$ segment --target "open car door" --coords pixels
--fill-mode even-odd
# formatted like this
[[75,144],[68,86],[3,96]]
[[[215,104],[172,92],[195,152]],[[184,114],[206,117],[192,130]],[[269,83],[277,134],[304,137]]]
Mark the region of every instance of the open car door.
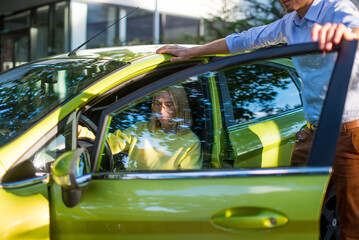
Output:
[[[71,168],[67,174],[76,182],[87,182],[87,189],[79,189],[77,183],[73,188],[83,194],[72,195],[63,190],[73,185],[52,185],[50,194],[51,226],[52,236],[57,239],[213,239],[318,239],[320,214],[330,179],[342,112],[354,57],[358,42],[343,42],[331,52],[320,52],[316,43],[312,43],[267,49],[240,55],[215,59],[209,63],[191,68],[158,80],[124,96],[111,106],[103,110],[97,132],[95,144],[91,157],[93,172],[84,176],[76,175]],[[330,81],[317,132],[307,166],[299,167],[290,166],[290,159],[280,160],[281,165],[246,167],[238,168],[235,164],[236,142],[229,142],[221,120],[226,117],[221,110],[221,100],[216,82],[219,73],[224,69],[286,57],[291,58],[304,57],[308,59],[319,59],[330,67],[329,79],[320,79],[325,82]],[[211,133],[209,138],[198,137],[204,143],[210,143],[210,150],[205,150],[202,143],[202,155],[209,158],[210,164],[199,169],[167,171],[136,169],[132,170],[128,161],[121,160],[122,165],[107,169],[100,166],[103,161],[107,135],[113,131],[114,126],[121,127],[124,120],[117,121],[128,109],[142,104],[157,93],[170,87],[181,86],[185,88],[195,85],[202,86],[203,101],[211,114],[204,117],[212,124],[206,131]],[[263,137],[268,129],[272,132],[277,126],[275,120],[261,128]],[[78,162],[79,158],[62,160]],[[239,139],[249,136],[235,136]],[[311,71],[316,71],[314,64]]]

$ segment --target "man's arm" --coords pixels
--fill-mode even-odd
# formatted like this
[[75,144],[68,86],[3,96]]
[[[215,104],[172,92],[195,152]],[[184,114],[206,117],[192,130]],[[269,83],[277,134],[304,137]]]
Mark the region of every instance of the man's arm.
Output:
[[350,29],[343,24],[336,24],[328,23],[324,25],[314,24],[312,30],[312,40],[314,41],[318,41],[319,47],[321,50],[325,50],[329,51],[333,48],[333,44],[339,44],[342,39],[347,40],[351,40],[358,39],[359,33],[359,28],[356,28]]
[[198,56],[204,55],[215,54],[225,54],[230,53],[227,45],[226,42],[225,38],[224,38],[213,41],[207,44],[190,48],[182,47],[176,45],[170,46],[167,45],[158,49],[155,53],[162,54],[164,53],[173,55],[176,57],[171,58],[171,62],[182,61]]

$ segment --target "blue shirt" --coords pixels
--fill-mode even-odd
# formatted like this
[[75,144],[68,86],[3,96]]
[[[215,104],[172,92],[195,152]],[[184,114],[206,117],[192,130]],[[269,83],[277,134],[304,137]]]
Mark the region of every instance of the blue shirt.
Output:
[[[226,43],[231,53],[244,51],[282,43],[293,44],[312,42],[311,37],[311,30],[315,22],[323,26],[326,23],[342,23],[350,28],[359,27],[359,12],[352,2],[348,0],[314,0],[311,6],[305,16],[302,19],[297,12],[292,12],[284,16],[283,18],[265,26],[255,27],[243,32],[230,35],[226,37]],[[335,60],[336,54],[332,53],[323,55],[297,57],[293,58],[293,62],[302,81],[301,92],[302,90],[303,109],[306,119],[313,124],[317,125],[322,106]],[[356,54],[352,75],[352,84],[348,92],[342,122],[346,122],[359,119],[359,54]]]

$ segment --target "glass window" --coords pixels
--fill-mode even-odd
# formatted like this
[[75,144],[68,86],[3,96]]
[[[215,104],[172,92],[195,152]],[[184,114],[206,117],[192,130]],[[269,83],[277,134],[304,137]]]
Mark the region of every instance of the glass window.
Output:
[[206,157],[211,153],[207,151],[205,144],[210,144],[211,140],[210,130],[212,108],[204,87],[199,80],[200,78],[195,77],[185,81],[181,84],[172,86],[149,96],[145,96],[139,101],[112,115],[108,125],[106,141],[111,150],[115,160],[115,171],[154,170],[202,169]]
[[32,44],[32,48],[37,47],[34,49],[32,49],[32,60],[48,56],[48,41],[49,19],[49,6],[47,6],[36,9],[36,15],[35,20],[36,20],[33,26],[32,31],[34,31],[35,36],[31,36],[32,40],[36,40],[35,44]]
[[59,134],[59,135],[50,140],[48,144],[46,145],[35,154],[31,159],[36,170],[36,174],[50,173],[51,168],[51,164],[63,153],[65,152],[65,137],[63,134]]
[[162,41],[166,43],[193,43],[194,37],[198,37],[199,33],[199,26],[200,22],[198,19],[194,19],[176,16],[166,15],[168,14],[162,14],[162,32],[163,30],[162,37],[163,37]]
[[68,47],[68,7],[67,2],[60,2],[55,5],[54,23],[55,27],[54,31],[53,50],[52,55],[54,54],[58,54],[66,52]]
[[47,114],[52,110],[87,86],[109,73],[115,70],[124,63],[105,60],[94,60],[72,59],[64,60],[51,60],[38,62],[11,70],[0,75],[0,130],[7,130],[8,134],[0,138],[0,145],[3,145],[30,127],[37,121]]
[[[114,7],[102,5],[88,4],[87,25],[87,39],[89,39],[105,29],[116,21],[116,8]],[[116,27],[111,27],[104,32],[106,33],[101,34],[88,43],[87,46],[89,48],[112,46],[114,45],[116,38]]]
[[30,26],[30,11],[25,11],[27,12],[20,13],[12,16],[6,17],[5,16],[4,23],[4,29],[8,30],[9,31],[27,28]]
[[15,66],[19,66],[28,62],[29,60],[29,36],[25,35],[26,36],[21,36],[15,37]]
[[[75,115],[73,112],[69,117],[58,123],[58,126],[51,131],[40,140],[36,142],[34,142],[34,146],[24,155],[22,160],[13,166],[11,168],[5,175],[2,180],[3,182],[8,183],[26,180],[47,175],[51,173],[52,165],[58,157],[59,157],[64,153],[75,148],[73,139],[73,135],[77,133],[75,125],[74,123]],[[55,133],[52,131],[58,131]]]
[[[199,169],[208,167],[223,168],[250,168],[287,167],[292,165],[291,158],[296,134],[307,126],[305,105],[303,110],[299,88],[304,89],[303,94],[312,94],[316,91],[318,95],[325,97],[328,81],[332,72],[336,55],[329,53],[324,56],[320,54],[294,57],[292,61],[287,58],[264,61],[234,66],[220,70],[207,72],[186,80],[182,84],[173,86],[150,96],[144,96],[141,100],[110,116],[106,140],[116,159],[116,170],[154,170]],[[181,135],[180,129],[190,128],[192,136],[196,136],[201,144],[201,158],[197,159],[198,151],[194,147],[198,142]],[[321,88],[308,90],[309,78],[318,77],[317,81],[322,81]],[[171,89],[184,89],[186,96],[179,98],[171,93]],[[191,112],[193,126],[187,124],[185,114]],[[324,72],[318,73],[318,62],[326,63]],[[319,108],[319,114],[322,106],[319,102],[309,106],[309,108]],[[187,105],[174,101],[181,98]],[[171,132],[173,126],[177,126],[175,131]],[[188,87],[189,82],[194,85]],[[117,153],[122,156],[116,158]],[[310,141],[308,149],[312,146]],[[302,165],[306,165],[304,159]],[[205,84],[205,88],[200,84]]]
[[[133,45],[153,43],[153,21],[154,17],[153,12],[145,11],[147,10],[141,10],[141,9],[136,11],[127,17],[127,27],[126,25],[127,33],[127,44],[129,45]],[[127,11],[128,13],[133,10],[132,9],[128,9]]]
[[9,69],[13,67],[12,51],[13,47],[13,42],[11,38],[7,38],[3,37],[5,38],[1,38],[1,64],[2,62],[1,70],[4,71]]
[[68,121],[67,125],[63,124],[66,120],[62,121],[64,122],[59,123],[59,131],[55,136],[48,140],[46,140],[46,144],[39,149],[29,160],[32,161],[35,168],[36,175],[40,176],[47,173],[51,172],[52,165],[57,158],[67,151],[71,150],[76,146],[72,146],[73,142],[72,140],[73,130],[73,125],[73,121]]
[[270,117],[287,111],[296,109],[302,106],[298,89],[289,72],[283,65],[276,64],[269,62],[258,63],[234,67],[223,71],[228,88],[234,115],[234,122],[235,124],[258,120]]
[[[20,164],[16,164],[12,169],[7,172],[4,178],[6,183],[30,179],[32,178],[44,176],[45,175],[51,173],[52,165],[58,157],[59,157],[64,153],[70,150],[74,149],[72,138],[75,131],[73,117],[69,120],[71,118],[67,118],[58,124],[58,131],[56,135],[52,134],[50,137],[50,133],[43,137],[43,139],[34,144],[33,148],[29,152],[31,152],[31,156],[23,160]],[[74,116],[74,114],[70,115]]]
[[[308,129],[306,129],[307,121],[317,125],[323,102],[316,99],[302,106],[301,95],[307,94],[306,100],[315,95],[320,96],[324,100],[329,79],[333,70],[336,54],[331,53],[326,55],[315,54],[293,57],[292,62],[288,59],[278,59],[242,65],[228,68],[218,72],[216,77],[221,91],[222,107],[224,115],[224,123],[227,135],[221,142],[223,151],[228,154],[221,158],[222,162],[232,158],[234,168],[250,167],[259,168],[298,165],[305,165],[311,148],[312,140],[306,138]],[[297,157],[291,158],[295,141],[306,141],[306,148],[300,150],[300,161]],[[313,79],[319,84],[316,88],[311,86]],[[316,110],[308,116],[308,111]],[[294,155],[298,155],[297,147]]]

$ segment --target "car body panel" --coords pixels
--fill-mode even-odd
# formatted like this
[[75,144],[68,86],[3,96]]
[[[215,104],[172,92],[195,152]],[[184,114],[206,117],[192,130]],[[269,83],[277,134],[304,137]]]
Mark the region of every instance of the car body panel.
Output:
[[6,170],[4,166],[0,160],[0,176],[3,176],[5,174]]
[[0,188],[0,200],[1,198],[0,210],[3,216],[0,221],[0,239],[49,239],[50,231],[49,199],[48,192],[48,187],[46,183],[38,183],[38,184],[12,189],[8,189]]
[[[109,59],[117,61],[126,62],[131,62],[138,59],[152,55],[154,56],[157,49],[162,46],[158,45],[133,45],[135,46],[115,47],[108,47],[92,49],[82,49],[76,52],[76,55],[72,55],[71,58],[90,59],[98,58],[105,59]],[[50,57],[53,58],[69,58],[68,53],[65,53]],[[197,46],[192,44],[188,44],[186,45],[180,45],[183,46],[188,46],[186,47]],[[43,59],[48,59],[47,57]]]
[[[108,179],[93,179],[88,189],[84,190],[81,202],[73,208],[66,208],[59,197],[61,193],[59,186],[54,185],[50,194],[55,197],[51,208],[53,239],[97,239],[101,237],[112,239],[164,239],[168,238],[179,239],[187,238],[196,240],[199,236],[209,239],[236,239],[240,238],[261,239],[318,239],[318,218],[320,213],[322,196],[325,191],[329,176],[271,176],[255,177],[251,176],[243,177],[213,178],[187,179],[135,179],[135,174],[122,176],[109,174]],[[213,224],[212,219],[222,211],[253,207],[276,211],[288,218],[288,224],[270,229],[222,228]],[[292,202],[299,203],[294,209]],[[137,174],[139,178],[141,174]],[[305,190],[306,194],[302,194]]]

